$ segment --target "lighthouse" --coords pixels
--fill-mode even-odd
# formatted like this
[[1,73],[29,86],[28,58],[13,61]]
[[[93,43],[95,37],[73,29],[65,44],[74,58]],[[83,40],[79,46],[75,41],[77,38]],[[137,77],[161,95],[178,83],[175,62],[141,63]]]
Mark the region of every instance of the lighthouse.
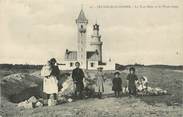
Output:
[[99,26],[96,22],[91,28],[92,28],[92,33],[90,37],[87,33],[88,19],[87,19],[83,10],[82,8],[78,16],[75,21],[77,30],[77,38],[72,40],[76,41],[77,47],[78,48],[74,50],[70,50],[66,48],[64,60],[65,66],[63,66],[59,69],[66,70],[71,70],[75,68],[75,66],[74,64],[79,61],[82,69],[91,70],[97,70],[98,67],[103,67],[105,71],[106,70],[108,69],[110,70],[114,70],[115,68],[114,64],[111,62],[103,62],[102,54],[102,50],[103,42],[102,43]]
[[101,35],[99,33],[99,26],[97,23],[93,25],[93,34],[91,36],[91,41],[90,46],[94,52],[95,50],[98,55],[98,61],[102,62],[102,46],[103,42],[101,40]]

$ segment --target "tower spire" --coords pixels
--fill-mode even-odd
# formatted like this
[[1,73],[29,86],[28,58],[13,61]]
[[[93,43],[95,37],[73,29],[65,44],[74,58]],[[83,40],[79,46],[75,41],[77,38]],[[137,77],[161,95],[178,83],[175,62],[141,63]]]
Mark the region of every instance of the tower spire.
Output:
[[87,19],[83,10],[82,8],[81,10],[77,19],[76,18],[76,23],[88,23],[88,19]]

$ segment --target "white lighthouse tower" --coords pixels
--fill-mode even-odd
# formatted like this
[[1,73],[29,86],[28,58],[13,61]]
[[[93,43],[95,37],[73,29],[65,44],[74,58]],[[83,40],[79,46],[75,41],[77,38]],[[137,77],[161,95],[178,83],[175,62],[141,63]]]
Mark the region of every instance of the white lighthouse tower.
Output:
[[102,62],[102,46],[103,42],[101,40],[101,35],[99,33],[99,25],[96,23],[97,24],[93,25],[93,33],[91,37],[91,41],[90,46],[94,52],[95,50],[98,55],[98,61],[101,62]]
[[86,68],[86,43],[87,31],[87,27],[88,21],[84,13],[82,8],[80,12],[80,13],[77,19],[76,18],[77,29],[78,27],[77,45],[78,43],[77,48],[77,58],[78,62],[82,63],[81,64],[81,67],[84,68]]
[[76,61],[80,62],[81,66],[82,69],[91,70],[95,70],[99,67],[103,67],[105,71],[106,70],[114,70],[115,68],[115,63],[114,65],[111,61],[109,62],[104,62],[102,56],[102,47],[103,43],[101,39],[101,36],[99,32],[99,26],[96,22],[93,26],[93,31],[91,37],[92,38],[88,38],[87,31],[88,20],[85,15],[83,10],[82,8],[76,20],[77,28],[77,48],[76,50],[72,50],[66,49],[65,54],[64,60],[65,66],[63,66],[59,69],[66,70],[71,70],[75,68],[74,63],[78,62]]

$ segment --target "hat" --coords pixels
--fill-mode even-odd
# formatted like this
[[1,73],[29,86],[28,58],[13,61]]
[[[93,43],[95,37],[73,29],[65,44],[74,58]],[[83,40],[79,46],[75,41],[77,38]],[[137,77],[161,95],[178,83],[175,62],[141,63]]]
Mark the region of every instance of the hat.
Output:
[[120,72],[115,72],[114,75],[118,75],[116,74],[120,75]]
[[55,62],[56,64],[56,59],[54,58],[52,58],[51,57],[50,62]]
[[133,67],[131,67],[130,66],[129,71],[134,71],[135,73],[135,68]]
[[78,62],[75,62],[75,65],[78,64],[80,65],[80,62],[76,61]]

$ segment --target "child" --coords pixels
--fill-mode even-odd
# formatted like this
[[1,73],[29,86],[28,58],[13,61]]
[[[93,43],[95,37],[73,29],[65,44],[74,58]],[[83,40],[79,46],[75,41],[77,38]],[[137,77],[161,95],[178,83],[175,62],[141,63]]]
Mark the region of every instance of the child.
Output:
[[43,66],[42,70],[41,71],[41,76],[44,76],[43,83],[43,91],[46,95],[46,100],[45,100],[46,102],[44,103],[47,103],[47,101],[49,98],[50,100],[50,96],[52,96],[51,98],[55,98],[53,99],[56,101],[57,101],[58,85],[58,81],[57,77],[58,78],[60,74],[60,72],[57,65],[56,64],[57,62],[55,58],[53,58],[49,60],[47,64],[48,65]]
[[122,81],[120,77],[119,78],[120,74],[119,72],[115,72],[114,75],[115,76],[112,81],[113,84],[112,89],[114,91],[115,95],[115,97],[119,97],[120,95],[121,90],[122,92]]
[[96,84],[98,92],[98,98],[102,98],[102,94],[104,91],[104,80],[105,82],[104,76],[103,69],[104,68],[100,67],[99,66],[97,74],[95,75],[97,82],[96,80]]
[[129,70],[129,73],[127,77],[127,85],[129,92],[129,96],[134,95],[135,97],[136,93],[136,83],[135,83],[138,79],[135,73],[135,68],[131,67]]
[[148,86],[148,81],[146,77],[144,76],[141,77],[139,83],[140,81],[141,91],[143,91],[147,90]]
[[148,87],[148,81],[146,77],[144,76],[142,76],[137,83],[137,89],[139,95],[140,93],[143,97],[144,93],[146,96]]
[[78,62],[75,63],[76,68],[72,71],[72,78],[75,85],[76,86],[75,95],[76,98],[83,99],[83,95],[84,85],[83,80],[85,77],[83,70],[80,68],[80,63]]

